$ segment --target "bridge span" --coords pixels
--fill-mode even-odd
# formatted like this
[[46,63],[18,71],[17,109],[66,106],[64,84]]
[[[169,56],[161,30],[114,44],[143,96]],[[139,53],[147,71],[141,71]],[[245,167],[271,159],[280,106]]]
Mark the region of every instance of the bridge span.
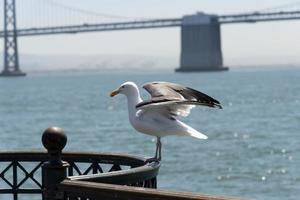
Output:
[[20,69],[19,65],[17,39],[19,37],[58,34],[74,34],[88,32],[115,31],[120,30],[147,29],[152,28],[181,27],[181,44],[180,67],[175,70],[180,72],[199,71],[213,71],[228,70],[223,65],[223,61],[221,43],[221,32],[220,27],[222,24],[243,23],[251,23],[271,21],[290,20],[296,20],[300,19],[300,11],[296,10],[292,11],[260,12],[255,12],[231,15],[213,15],[200,12],[192,15],[186,15],[180,18],[158,19],[132,21],[113,23],[88,23],[64,26],[36,27],[17,29],[15,13],[15,0],[4,0],[4,15],[5,21],[4,26],[4,30],[0,32],[0,38],[4,38],[4,68],[1,74],[3,76],[21,76],[26,75]]

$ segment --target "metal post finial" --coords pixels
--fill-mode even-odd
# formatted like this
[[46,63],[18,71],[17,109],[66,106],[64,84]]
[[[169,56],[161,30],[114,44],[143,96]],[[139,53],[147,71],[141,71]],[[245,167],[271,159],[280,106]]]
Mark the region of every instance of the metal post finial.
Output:
[[67,169],[70,165],[66,162],[62,161],[61,157],[63,148],[64,148],[67,142],[67,137],[64,133],[63,129],[56,127],[50,127],[45,130],[42,136],[42,142],[44,146],[47,150],[49,155],[49,160],[43,164],[42,169],[43,196],[43,200],[52,200],[63,199],[63,193],[59,192],[57,188],[57,185],[64,180],[67,176]]
[[50,127],[45,130],[42,136],[42,141],[43,145],[47,150],[49,154],[50,158],[49,163],[50,161],[52,165],[62,165],[63,163],[61,159],[61,155],[62,151],[65,146],[67,142],[67,137],[64,132],[63,129],[56,127]]

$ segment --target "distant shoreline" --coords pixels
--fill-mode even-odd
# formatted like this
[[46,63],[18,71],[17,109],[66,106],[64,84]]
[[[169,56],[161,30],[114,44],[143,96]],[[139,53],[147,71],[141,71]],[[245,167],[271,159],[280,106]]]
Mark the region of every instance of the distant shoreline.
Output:
[[[174,70],[176,68],[168,67],[169,68],[164,67],[158,68],[160,67],[156,67],[151,69],[135,68],[126,68],[128,69],[120,68],[110,68],[112,69],[107,68],[103,69],[99,68],[87,68],[89,69],[80,68],[57,69],[49,70],[51,69],[39,70],[27,70],[25,69],[27,73],[34,74],[47,74],[68,73],[89,73],[87,74],[94,73],[106,73],[110,74],[115,73],[117,74],[122,73],[135,73],[142,74],[149,73],[153,74],[158,73],[175,73]],[[298,65],[269,65],[241,66],[230,66],[230,71],[234,72],[237,71],[251,72],[252,71],[268,71],[289,70],[300,70],[300,64]],[[208,73],[206,72],[193,72],[196,73]]]

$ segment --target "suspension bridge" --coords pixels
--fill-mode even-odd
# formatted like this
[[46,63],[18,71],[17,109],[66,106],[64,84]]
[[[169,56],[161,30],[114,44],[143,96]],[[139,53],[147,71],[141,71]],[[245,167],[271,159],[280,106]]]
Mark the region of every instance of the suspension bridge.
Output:
[[[18,37],[31,37],[40,35],[71,34],[93,32],[158,28],[177,27],[181,27],[181,43],[180,66],[176,71],[209,71],[228,70],[223,65],[223,61],[221,45],[221,34],[220,27],[221,25],[237,23],[251,23],[273,21],[292,20],[296,20],[300,19],[300,3],[295,3],[273,8],[257,11],[238,14],[226,15],[213,15],[200,12],[192,15],[187,15],[178,18],[156,19],[133,19],[121,16],[111,15],[104,13],[100,13],[69,6],[61,3],[63,1],[47,0],[32,0],[36,8],[39,12],[36,16],[29,19],[25,17],[32,13],[25,13],[21,8],[28,6],[29,1],[3,0],[4,20],[3,29],[0,33],[0,38],[4,38],[4,62],[2,76],[24,76],[25,74],[20,68],[18,52]],[[59,15],[57,19],[52,18],[50,22],[44,17],[47,12],[43,11],[43,7],[50,7],[57,10],[63,10],[64,16]],[[67,24],[61,24],[62,19],[73,19],[74,22]],[[104,21],[102,18],[118,20],[113,22],[108,20]],[[28,21],[31,21],[29,26]],[[34,20],[34,25],[31,24]],[[21,13],[19,14],[19,8]]]

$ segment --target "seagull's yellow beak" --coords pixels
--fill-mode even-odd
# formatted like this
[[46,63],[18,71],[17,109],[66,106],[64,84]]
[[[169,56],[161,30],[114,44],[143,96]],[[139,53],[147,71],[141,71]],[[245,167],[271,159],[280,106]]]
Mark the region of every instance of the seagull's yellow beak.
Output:
[[113,91],[110,93],[111,98],[112,97],[113,97],[117,95],[118,93],[119,95],[119,90],[117,89]]

